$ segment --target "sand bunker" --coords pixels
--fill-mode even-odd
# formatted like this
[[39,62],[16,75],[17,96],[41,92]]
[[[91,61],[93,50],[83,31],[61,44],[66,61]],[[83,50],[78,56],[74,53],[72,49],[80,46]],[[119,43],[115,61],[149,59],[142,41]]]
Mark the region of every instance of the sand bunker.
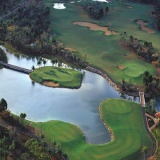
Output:
[[93,23],[85,22],[73,22],[73,24],[82,26],[87,27],[91,30],[97,31],[98,30],[103,31],[105,35],[117,34],[117,32],[109,30],[109,27],[103,27]]
[[108,3],[110,2],[106,0],[92,0],[95,1]]
[[66,50],[71,51],[75,51],[75,49],[71,48],[65,48]]
[[66,7],[65,8],[64,3],[54,3],[54,4],[53,8],[56,9],[65,9]]
[[45,81],[44,80],[43,85],[51,87],[59,87],[59,84],[57,83],[55,83],[51,81]]
[[127,67],[120,65],[116,66],[121,70],[125,69]]
[[145,25],[149,24],[148,23],[141,20],[137,20],[136,23],[140,25],[141,29],[142,30],[147,32],[151,34],[155,33],[153,32],[155,31],[145,26]]
[[132,9],[130,8],[134,8],[132,6],[128,5],[126,5],[126,7]]

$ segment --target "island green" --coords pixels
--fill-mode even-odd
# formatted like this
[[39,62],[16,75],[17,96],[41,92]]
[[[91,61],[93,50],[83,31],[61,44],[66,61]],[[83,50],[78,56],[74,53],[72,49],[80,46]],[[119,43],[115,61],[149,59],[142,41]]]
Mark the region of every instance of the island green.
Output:
[[50,66],[45,66],[47,67],[43,67],[35,69],[30,75],[31,79],[39,83],[52,87],[58,87],[75,88],[79,88],[81,86],[82,78],[83,77],[82,73],[76,70],[66,68],[62,68]]

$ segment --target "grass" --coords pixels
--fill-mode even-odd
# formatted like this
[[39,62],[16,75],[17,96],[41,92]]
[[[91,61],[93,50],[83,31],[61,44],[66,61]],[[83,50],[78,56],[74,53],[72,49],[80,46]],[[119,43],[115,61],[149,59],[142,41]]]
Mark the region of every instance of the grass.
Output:
[[35,69],[30,75],[33,80],[39,83],[44,83],[46,81],[57,83],[59,84],[59,87],[76,88],[79,88],[81,85],[82,78],[82,74],[79,72],[75,70],[71,69],[62,68],[50,66],[46,66],[48,67],[43,67]]
[[[54,33],[56,34],[56,38],[63,42],[64,46],[75,49],[80,52],[78,53],[83,56],[87,54],[87,60],[90,64],[95,66],[103,70],[117,83],[121,83],[123,77],[127,80],[132,79],[132,83],[142,85],[141,73],[135,76],[131,76],[131,74],[126,74],[115,66],[120,65],[128,66],[128,61],[134,66],[143,66],[145,72],[147,69],[151,74],[155,75],[155,68],[150,64],[138,58],[135,54],[131,53],[123,48],[120,44],[120,33],[126,31],[128,35],[132,35],[138,39],[147,40],[153,43],[153,46],[158,49],[160,49],[159,43],[159,37],[160,33],[150,34],[141,30],[134,20],[140,19],[145,20],[149,22],[148,26],[154,29],[152,26],[153,18],[151,15],[151,11],[153,10],[153,6],[130,2],[123,0],[113,0],[112,3],[106,4],[105,2],[103,5],[109,5],[109,13],[100,20],[93,20],[88,17],[81,7],[75,4],[65,3],[66,9],[60,10],[53,9],[53,1],[49,0],[46,0],[45,3],[50,9],[51,23],[51,27]],[[88,30],[88,28],[72,24],[75,20],[76,22],[80,21],[89,22],[97,24],[101,26],[109,26],[110,30],[113,30],[119,33],[115,35],[105,36],[103,32],[99,31],[94,31]],[[126,5],[130,5],[134,8],[127,8]],[[123,56],[125,52],[127,56]]]
[[145,128],[144,123],[142,116],[141,106],[137,103],[125,100],[119,99],[110,99],[103,102],[100,106],[100,110],[102,117],[104,121],[112,130],[114,134],[114,140],[109,143],[101,145],[97,145],[87,144],[84,139],[82,131],[74,125],[65,122],[57,121],[52,121],[40,123],[33,123],[33,126],[41,129],[44,134],[46,138],[50,143],[55,140],[61,143],[63,149],[69,156],[69,160],[82,160],[80,159],[87,160],[117,160],[121,159],[126,160],[138,160],[141,156],[141,150],[142,146],[146,145],[150,150],[153,146],[152,142]]

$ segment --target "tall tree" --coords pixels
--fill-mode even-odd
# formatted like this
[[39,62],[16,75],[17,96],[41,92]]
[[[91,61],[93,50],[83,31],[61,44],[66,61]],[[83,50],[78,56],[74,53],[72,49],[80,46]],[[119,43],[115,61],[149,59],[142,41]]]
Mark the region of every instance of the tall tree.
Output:
[[2,98],[0,101],[0,112],[7,110],[7,104],[6,100]]

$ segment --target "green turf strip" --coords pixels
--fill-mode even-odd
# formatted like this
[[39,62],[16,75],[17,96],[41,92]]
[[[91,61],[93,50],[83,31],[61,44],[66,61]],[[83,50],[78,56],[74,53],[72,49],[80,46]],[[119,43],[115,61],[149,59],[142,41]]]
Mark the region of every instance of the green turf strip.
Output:
[[43,83],[45,81],[51,81],[59,84],[59,87],[77,88],[81,86],[82,76],[83,75],[79,72],[75,70],[71,69],[62,68],[50,66],[46,66],[48,67],[43,67],[35,69],[30,75],[33,80],[39,83]]
[[141,150],[142,146],[146,145],[150,150],[153,146],[152,142],[145,128],[142,116],[141,106],[137,103],[125,100],[119,99],[110,99],[103,102],[100,106],[100,111],[105,122],[112,130],[114,134],[114,140],[109,143],[101,145],[97,145],[87,144],[84,139],[83,135],[80,129],[74,125],[67,123],[59,121],[52,121],[41,123],[34,123],[33,125],[41,129],[45,136],[50,142],[54,140],[61,143],[64,150],[69,155],[69,159],[72,160],[121,160],[119,159],[128,160],[138,160],[141,156]]

